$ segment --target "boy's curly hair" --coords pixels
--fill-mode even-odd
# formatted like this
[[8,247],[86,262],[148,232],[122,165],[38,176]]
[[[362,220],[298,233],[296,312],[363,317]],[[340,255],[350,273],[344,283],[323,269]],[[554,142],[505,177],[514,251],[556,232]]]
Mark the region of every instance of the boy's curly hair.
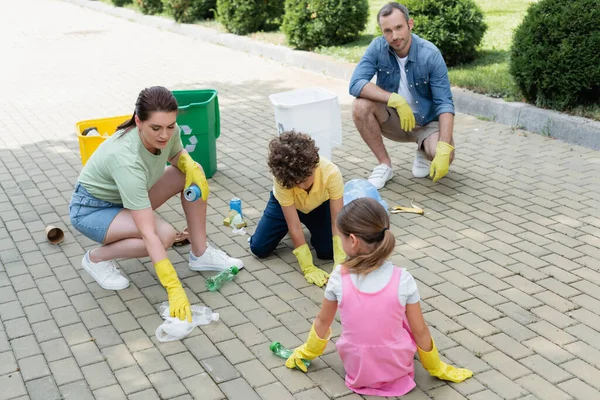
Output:
[[307,134],[294,131],[286,131],[281,134],[270,142],[269,147],[268,165],[277,182],[285,188],[290,189],[303,182],[311,176],[319,161],[318,147],[316,145],[314,140]]

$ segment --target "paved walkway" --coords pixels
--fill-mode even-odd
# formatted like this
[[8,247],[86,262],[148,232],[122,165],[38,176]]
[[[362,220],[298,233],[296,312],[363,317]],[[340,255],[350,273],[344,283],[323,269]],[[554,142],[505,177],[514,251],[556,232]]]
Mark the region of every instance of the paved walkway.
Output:
[[[351,100],[344,82],[108,16],[59,1],[26,0],[13,2],[0,13],[0,317],[0,399],[270,399],[361,399],[343,386],[343,369],[332,344],[306,375],[287,369],[268,349],[268,342],[278,340],[291,347],[303,342],[322,297],[322,289],[306,285],[287,241],[272,258],[260,261],[250,256],[243,236],[234,237],[220,224],[231,196],[241,196],[253,230],[272,185],[265,161],[266,145],[276,132],[268,94],[308,86],[324,86],[340,95],[344,111],[344,145],[333,154],[346,179],[366,176],[375,162],[355,130],[348,112]],[[392,215],[393,230],[399,240],[393,260],[409,269],[419,281],[425,315],[444,358],[474,370],[474,378],[455,386],[431,378],[417,365],[417,388],[403,399],[599,399],[600,391],[600,153],[459,114],[456,120],[457,158],[449,175],[437,184],[410,176],[414,146],[389,143],[398,174],[382,193],[390,204],[407,204],[415,198],[427,211],[425,216]],[[218,88],[223,127],[218,143],[219,171],[212,180],[208,228],[211,242],[245,261],[246,269],[218,294],[204,289],[204,276],[186,270],[186,247],[169,251],[193,303],[207,304],[221,314],[222,320],[197,330],[182,342],[159,344],[153,334],[161,320],[153,307],[167,298],[147,258],[118,262],[133,284],[119,293],[101,290],[80,267],[81,256],[94,244],[73,230],[68,221],[68,202],[81,166],[73,125],[79,120],[130,113],[140,88],[160,83],[173,89]],[[180,204],[174,198],[158,212],[180,230],[185,224]],[[48,223],[65,227],[66,239],[59,247],[46,242],[43,230]],[[340,324],[334,324],[334,337],[340,335]]]

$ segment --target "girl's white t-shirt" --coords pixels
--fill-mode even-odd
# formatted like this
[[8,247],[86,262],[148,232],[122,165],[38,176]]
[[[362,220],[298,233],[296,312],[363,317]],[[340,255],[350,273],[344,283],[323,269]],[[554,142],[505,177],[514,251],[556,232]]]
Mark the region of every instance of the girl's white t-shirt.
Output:
[[[395,265],[390,261],[386,261],[383,265],[365,276],[360,276],[356,274],[350,274],[351,280],[354,285],[360,292],[369,293],[377,292],[385,287],[391,279]],[[398,289],[398,298],[400,303],[403,307],[407,304],[413,304],[420,301],[420,297],[415,279],[405,268],[401,268],[402,272]],[[326,287],[324,297],[331,301],[336,301],[340,304],[342,297],[342,286],[341,265],[337,265],[330,276]]]

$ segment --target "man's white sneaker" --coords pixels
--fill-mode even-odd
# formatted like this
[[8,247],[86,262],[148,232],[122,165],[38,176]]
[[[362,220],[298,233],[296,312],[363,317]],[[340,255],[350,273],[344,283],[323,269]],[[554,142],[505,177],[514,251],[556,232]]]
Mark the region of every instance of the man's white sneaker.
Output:
[[423,178],[429,175],[430,171],[431,161],[428,160],[424,152],[420,150],[417,150],[415,156],[413,164],[412,171],[413,176],[419,178]]
[[112,261],[106,261],[95,263],[89,259],[89,250],[84,256],[82,260],[82,267],[95,279],[99,286],[106,290],[121,290],[127,288],[129,285],[129,280],[120,274],[119,270],[114,265]]
[[190,250],[189,257],[189,268],[193,271],[223,271],[235,265],[238,269],[243,269],[243,261],[228,256],[225,252],[209,246],[201,256],[197,257]]
[[391,167],[385,164],[380,164],[374,168],[368,180],[372,184],[379,190],[379,189],[383,188],[387,181],[393,177],[393,171]]

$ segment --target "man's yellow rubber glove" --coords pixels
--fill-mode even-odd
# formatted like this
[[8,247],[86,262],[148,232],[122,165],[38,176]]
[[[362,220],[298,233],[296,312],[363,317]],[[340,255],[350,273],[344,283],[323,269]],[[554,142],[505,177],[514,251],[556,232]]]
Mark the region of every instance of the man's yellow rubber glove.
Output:
[[182,320],[187,319],[188,322],[192,322],[191,306],[184,290],[180,282],[176,272],[172,264],[169,259],[165,258],[154,265],[156,272],[161,283],[167,291],[169,304],[170,314],[172,317],[176,317]]
[[343,263],[345,261],[347,256],[343,249],[340,236],[339,235],[335,235],[332,239],[333,244],[334,262],[334,267],[338,265]]
[[311,360],[323,354],[331,334],[331,328],[329,328],[325,339],[320,339],[316,332],[313,324],[308,337],[305,343],[295,349],[291,356],[287,359],[285,364],[288,368],[292,369],[296,367],[305,372],[307,372],[307,367],[302,361],[302,359]]
[[392,93],[388,101],[387,105],[396,109],[397,110],[401,125],[401,127],[404,131],[408,132],[412,131],[415,126],[415,120],[413,112],[410,106],[405,99],[397,93]]
[[301,246],[293,250],[293,253],[296,257],[307,282],[322,287],[327,281],[329,277],[329,274],[314,265],[311,252],[307,244],[306,243]]
[[437,181],[446,175],[448,171],[450,163],[450,155],[455,148],[446,142],[438,141],[436,149],[436,153],[430,167],[430,177],[433,178],[433,182]]
[[185,188],[187,188],[193,184],[196,184],[199,188],[201,192],[202,201],[206,201],[210,192],[207,180],[204,173],[202,169],[191,157],[188,153],[182,153],[178,160],[177,167],[186,175],[185,182]]
[[433,376],[443,380],[451,381],[457,383],[461,382],[473,376],[472,371],[462,368],[457,368],[441,361],[435,344],[432,337],[432,351],[426,352],[417,347],[420,360],[424,368]]

